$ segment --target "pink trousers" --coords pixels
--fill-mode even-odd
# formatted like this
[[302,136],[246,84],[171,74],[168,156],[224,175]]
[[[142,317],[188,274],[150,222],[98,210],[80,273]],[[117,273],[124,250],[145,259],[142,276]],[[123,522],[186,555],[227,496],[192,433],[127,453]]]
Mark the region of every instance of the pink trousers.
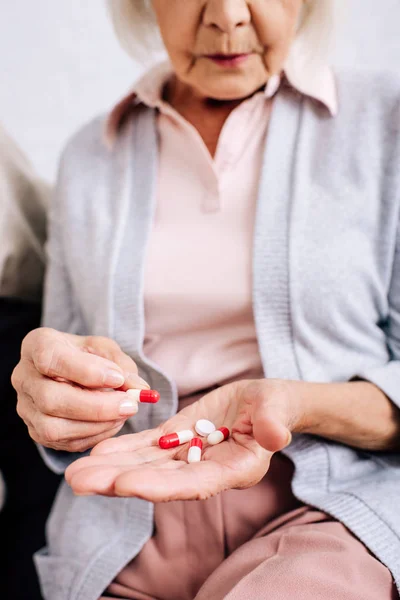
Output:
[[259,484],[247,490],[228,490],[206,501],[179,501],[155,505],[155,533],[139,554],[117,577],[100,600],[105,598],[143,600],[291,600],[400,600],[390,573],[340,522],[321,512],[300,503],[291,492],[293,466],[290,460],[278,453],[273,457],[269,472]]

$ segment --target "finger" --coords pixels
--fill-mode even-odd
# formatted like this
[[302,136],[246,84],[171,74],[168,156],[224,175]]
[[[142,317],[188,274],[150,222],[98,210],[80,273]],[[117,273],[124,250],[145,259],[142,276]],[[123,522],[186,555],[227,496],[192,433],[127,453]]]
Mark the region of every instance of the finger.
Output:
[[31,422],[33,426],[44,443],[65,443],[73,440],[91,438],[100,435],[123,425],[123,420],[96,423],[71,420],[52,417],[36,412]]
[[51,329],[43,328],[34,331],[24,339],[22,350],[23,358],[30,360],[41,374],[47,377],[65,379],[86,387],[97,388],[118,388],[124,384],[125,378],[122,368],[114,362],[104,357],[86,352],[83,345],[84,338],[76,340],[77,336],[71,336]]
[[102,441],[118,434],[124,425],[122,423],[98,435],[89,437],[62,442],[46,443],[45,445],[40,439],[36,439],[37,435],[36,430],[31,433],[31,437],[38,443],[46,447],[61,451],[78,453],[85,452],[92,449],[94,446]]
[[[76,495],[84,496],[97,495],[114,496],[114,485],[115,479],[124,471],[122,466],[105,465],[100,468],[98,466],[88,467],[81,469],[75,474],[70,475],[67,480],[67,481]],[[128,469],[131,467],[127,466],[124,468]]]
[[80,471],[89,468],[107,467],[110,466],[118,467],[128,466],[131,468],[151,462],[171,460],[173,457],[170,452],[161,451],[159,448],[154,447],[139,450],[135,452],[127,452],[98,455],[92,455],[80,458],[69,465],[65,473],[67,481]]
[[85,350],[92,354],[96,354],[111,361],[120,367],[125,377],[125,381],[121,388],[124,392],[128,389],[150,389],[150,385],[143,379],[139,376],[137,366],[131,357],[124,352],[116,342],[108,338],[96,336],[91,336],[85,339]]
[[160,502],[179,500],[203,500],[231,487],[228,475],[223,473],[223,468],[215,461],[201,461],[200,463],[192,464],[179,463],[180,467],[173,470],[168,470],[162,467],[154,468],[146,466],[124,472],[117,476],[114,486],[115,495],[121,497],[138,497],[155,503]]
[[130,372],[124,371],[125,379],[125,383],[119,388],[123,391],[127,391],[129,389],[142,389],[149,390],[150,386],[147,382],[138,375]]
[[[132,473],[136,469],[128,464],[122,464],[118,465],[110,465],[88,466],[75,472],[68,472],[68,482],[76,495],[98,495],[115,496],[114,485],[117,478],[122,474],[128,471]],[[163,459],[156,461],[155,465],[152,464],[149,468],[162,468],[168,470],[172,470],[180,467],[181,463],[174,461],[167,461]]]
[[36,412],[34,404],[30,396],[26,393],[20,392],[17,398],[16,411],[18,415],[27,425],[32,423],[32,420]]
[[93,448],[91,455],[99,455],[119,453],[130,452],[132,453],[143,448],[147,449],[152,446],[157,446],[158,451],[158,440],[162,433],[157,429],[151,429],[153,430],[148,430],[138,433],[124,435],[118,438],[107,440]]
[[124,392],[85,389],[67,382],[55,381],[39,375],[31,365],[26,371],[27,376],[22,385],[22,391],[32,399],[37,410],[42,413],[51,416],[79,421],[106,422],[130,417],[138,413],[138,403]]
[[253,426],[253,432],[255,440],[264,448],[271,452],[278,452],[287,446],[291,440],[291,433],[284,424],[285,416],[282,412],[281,406],[263,401],[257,404],[254,411]]
[[142,466],[145,464],[158,465],[165,463],[175,463],[180,461],[174,461],[170,453],[149,452],[148,448],[146,452],[126,453],[120,453],[105,455],[94,456],[92,455],[83,457],[75,461],[68,466],[65,472],[65,479],[69,484],[77,474],[92,470],[98,469],[99,473],[104,468],[112,467],[117,469],[120,468],[125,470],[126,468],[131,469]]
[[17,407],[17,412],[27,425],[29,430],[29,434],[35,442],[42,444],[48,447],[70,450],[76,449],[71,446],[70,442],[74,440],[78,441],[79,449],[83,444],[83,439],[86,439],[87,448],[92,448],[91,443],[96,443],[117,433],[124,425],[126,419],[120,419],[107,422],[85,422],[58,418],[45,415],[38,411],[31,398],[27,395],[21,395],[18,400]]
[[218,464],[210,461],[205,461],[192,466],[181,462],[179,467],[172,471],[161,467],[157,468],[143,467],[121,473],[116,479],[114,485],[114,492],[117,497],[138,497],[153,502],[161,502],[177,500],[195,500],[206,499],[219,492],[224,488],[220,471]]

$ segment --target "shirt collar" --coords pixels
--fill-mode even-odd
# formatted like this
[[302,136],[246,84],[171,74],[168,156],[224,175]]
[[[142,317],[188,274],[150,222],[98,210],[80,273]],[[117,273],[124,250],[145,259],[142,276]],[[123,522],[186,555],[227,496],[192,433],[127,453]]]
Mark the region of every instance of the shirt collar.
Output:
[[[157,108],[161,110],[168,110],[168,104],[162,99],[163,88],[173,72],[169,60],[157,65],[143,75],[136,83],[129,93],[118,102],[108,115],[105,126],[105,138],[108,145],[112,145],[117,135],[119,127],[134,105],[144,104],[152,108]],[[329,112],[332,117],[338,114],[338,101],[335,77],[333,71],[329,66],[321,65],[318,69],[303,73],[302,81],[295,81],[288,70],[284,70],[282,74],[273,76],[269,79],[264,90],[266,98],[272,98],[279,90],[284,80],[300,93],[322,103]]]

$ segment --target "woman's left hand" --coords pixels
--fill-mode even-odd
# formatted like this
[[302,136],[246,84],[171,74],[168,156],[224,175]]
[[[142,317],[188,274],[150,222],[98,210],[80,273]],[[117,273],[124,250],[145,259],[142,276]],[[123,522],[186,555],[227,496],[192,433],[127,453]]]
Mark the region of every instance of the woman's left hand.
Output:
[[[260,379],[230,383],[212,391],[157,428],[104,441],[96,446],[89,457],[81,458],[69,466],[65,478],[77,495],[100,495],[124,497],[137,497],[153,502],[180,500],[206,499],[226,489],[243,489],[255,485],[267,473],[272,455],[290,444],[291,434],[300,421],[298,390],[299,382]],[[209,419],[218,428],[225,425],[231,431],[230,439],[215,446],[210,446],[204,437],[202,459],[199,463],[187,464],[188,443],[169,450],[159,448],[157,439],[166,434],[193,428],[198,419]]]

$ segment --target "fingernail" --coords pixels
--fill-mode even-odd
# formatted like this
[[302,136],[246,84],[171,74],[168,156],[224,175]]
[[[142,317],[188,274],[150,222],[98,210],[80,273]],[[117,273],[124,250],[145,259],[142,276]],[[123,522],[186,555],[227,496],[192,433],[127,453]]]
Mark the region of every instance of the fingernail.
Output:
[[139,381],[146,389],[150,389],[150,386],[143,378],[139,377]]
[[119,411],[120,415],[125,416],[132,416],[138,412],[138,403],[135,401],[130,400],[126,400],[121,403],[119,407]]
[[128,386],[137,389],[150,389],[150,385],[142,378],[139,375],[135,373],[127,373],[126,375],[125,382],[126,386]]
[[125,378],[122,373],[119,372],[115,370],[110,369],[105,372],[105,378],[104,385],[109,385],[113,387],[120,387],[124,384],[125,380]]
[[292,440],[292,435],[290,431],[288,431],[288,437],[287,441],[286,446],[289,446],[291,444]]
[[137,389],[139,388],[150,389],[150,385],[142,378],[137,375],[134,375],[132,374],[130,379]]

